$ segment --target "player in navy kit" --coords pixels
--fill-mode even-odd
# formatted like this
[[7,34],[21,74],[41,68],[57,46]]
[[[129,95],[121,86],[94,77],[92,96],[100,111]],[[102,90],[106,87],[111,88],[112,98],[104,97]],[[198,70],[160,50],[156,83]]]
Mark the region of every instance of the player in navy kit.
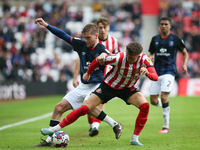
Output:
[[[110,24],[108,19],[104,17],[100,17],[96,22],[99,31],[98,42],[105,46],[107,50],[108,50],[112,53],[116,53],[120,52],[119,44],[117,39],[116,38],[109,35],[108,36],[108,32],[110,29]],[[92,116],[88,115],[88,121],[90,126],[89,133],[88,135],[92,137],[98,134],[99,133],[99,129],[100,123],[101,121]],[[78,59],[76,65],[74,73],[73,84],[74,87],[77,87],[79,84],[78,76],[80,68],[79,69],[80,63],[80,59]],[[105,71],[104,72],[104,76],[112,68],[110,65],[106,65]],[[97,107],[100,109],[104,111],[105,111],[105,104],[101,104]]]
[[[169,127],[169,122],[170,110],[169,101],[168,97],[173,85],[174,79],[177,72],[176,63],[176,59],[177,53],[178,51],[182,52],[183,56],[183,70],[187,75],[187,67],[188,55],[185,44],[184,44],[183,40],[179,37],[170,33],[171,24],[171,20],[168,17],[164,17],[160,19],[160,26],[161,34],[154,36],[151,41],[149,49],[150,55],[151,60],[154,62],[154,66],[159,77],[158,81],[151,81],[150,92],[150,100],[151,104],[158,106],[162,106],[163,112],[163,119],[164,123],[163,128],[158,132],[161,133],[166,133],[170,132]],[[161,98],[160,100],[159,96],[160,94]]]
[[[90,95],[99,85],[103,80],[104,78],[104,71],[105,67],[104,66],[100,66],[91,74],[91,78],[89,82],[85,82],[82,78],[83,74],[86,72],[90,65],[93,60],[102,53],[110,54],[108,53],[110,52],[106,50],[105,46],[99,43],[98,40],[98,29],[96,25],[92,23],[85,26],[82,31],[82,34],[85,40],[85,41],[75,38],[67,34],[63,31],[57,28],[47,24],[42,18],[35,19],[35,23],[39,23],[41,25],[45,27],[51,32],[60,38],[72,45],[74,49],[78,54],[80,59],[80,65],[81,83],[79,86],[64,96],[62,100],[55,107],[49,126],[50,128],[59,124],[60,120],[61,117],[63,113],[71,109],[75,110],[82,106],[83,101],[87,99]],[[51,144],[51,137],[49,136],[46,140],[39,144],[35,145],[36,146],[50,146]],[[120,125],[116,122],[114,120],[115,124],[116,125],[112,128],[117,127]],[[121,129],[120,132],[122,132]]]

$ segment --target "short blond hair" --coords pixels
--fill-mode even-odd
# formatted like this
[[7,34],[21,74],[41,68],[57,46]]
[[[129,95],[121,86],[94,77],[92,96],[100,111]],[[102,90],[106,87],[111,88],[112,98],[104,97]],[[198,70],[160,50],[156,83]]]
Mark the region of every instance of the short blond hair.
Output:
[[83,28],[82,33],[83,34],[87,32],[90,32],[92,34],[98,34],[98,29],[97,25],[94,24],[94,23],[90,23],[88,24]]

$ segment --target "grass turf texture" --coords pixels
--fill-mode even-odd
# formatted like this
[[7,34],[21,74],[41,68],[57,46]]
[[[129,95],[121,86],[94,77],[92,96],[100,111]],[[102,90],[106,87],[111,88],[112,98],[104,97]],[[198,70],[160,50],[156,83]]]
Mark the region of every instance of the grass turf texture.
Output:
[[[122,123],[124,127],[123,132],[120,138],[117,141],[111,127],[102,121],[100,128],[100,132],[98,136],[92,137],[87,136],[89,128],[86,116],[81,117],[74,123],[63,129],[62,130],[68,133],[70,138],[69,144],[65,149],[72,150],[127,150],[131,149],[146,150],[197,150],[200,146],[200,134],[199,130],[200,124],[200,116],[199,118],[200,110],[200,97],[170,97],[170,105],[171,109],[170,122],[170,128],[171,132],[166,134],[158,134],[158,132],[162,127],[163,123],[162,112],[162,108],[150,105],[150,109],[148,121],[141,134],[139,140],[145,146],[133,146],[129,144],[134,128],[134,124],[139,110],[133,106],[129,106],[119,99],[112,100],[106,104],[106,113],[117,121]],[[0,104],[0,127],[42,115],[53,111],[55,104],[61,100],[63,96],[53,96],[49,97],[34,98],[26,100]],[[46,140],[46,136],[41,136],[40,129],[44,127],[48,127],[50,117],[44,119],[13,127],[8,128],[0,131],[0,149],[3,150],[8,149],[21,150],[25,149],[32,150],[39,150],[56,149],[53,147],[33,147],[33,145],[40,143],[40,137]],[[66,116],[70,111],[62,115],[62,118]],[[148,102],[149,98],[147,98]]]

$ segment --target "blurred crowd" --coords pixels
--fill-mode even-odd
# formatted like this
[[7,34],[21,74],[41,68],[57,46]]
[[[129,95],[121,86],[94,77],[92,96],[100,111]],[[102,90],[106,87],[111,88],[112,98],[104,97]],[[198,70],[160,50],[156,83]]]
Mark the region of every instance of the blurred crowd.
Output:
[[[88,23],[95,22],[99,17],[103,16],[108,18],[110,22],[110,30],[109,34],[117,38],[119,42],[120,49],[124,51],[127,44],[132,41],[136,41],[140,42],[142,22],[141,15],[141,8],[139,0],[134,0],[134,2],[123,2],[119,4],[113,3],[103,2],[96,0],[86,6],[76,5],[65,0],[59,1],[52,0],[36,1],[32,1],[26,6],[12,6],[9,0],[3,0],[2,4],[0,7],[0,82],[5,81],[29,81],[46,82],[48,81],[59,82],[67,81],[72,78],[75,66],[75,63],[78,57],[72,46],[60,39],[56,37],[47,30],[34,23],[35,19],[40,17],[50,24],[59,28],[74,37],[82,38],[81,33],[83,27]],[[200,3],[191,1],[165,1],[160,3],[160,17],[167,16],[171,18],[173,26],[171,31],[182,38],[186,44],[189,55],[188,69],[190,77],[200,77],[200,7]],[[177,67],[181,77],[185,76],[182,72],[181,67],[182,65],[180,60],[181,54],[178,54],[177,59]]]
[[[188,51],[189,55],[188,67],[189,77],[200,77],[200,1],[195,1],[185,0],[183,1],[164,1],[160,3],[160,15],[159,17],[167,16],[171,18],[172,23],[172,27],[171,32],[177,35],[183,39]],[[182,59],[179,59],[183,56],[179,53],[177,57],[177,68],[179,72],[181,77],[186,77],[186,76],[182,71]]]
[[50,24],[59,28],[72,36],[82,38],[81,31],[85,24],[93,22],[100,17],[103,16],[108,18],[110,22],[110,34],[118,39],[121,50],[125,50],[126,44],[133,40],[140,41],[141,19],[140,1],[135,1],[131,3],[124,2],[119,5],[103,2],[105,3],[100,3],[100,1],[95,1],[89,6],[80,6],[74,5],[65,0],[60,1],[50,0],[46,0],[42,2],[38,1],[32,1],[26,6],[12,6],[9,0],[3,0],[2,5],[0,8],[0,82],[5,81],[27,81],[29,82],[34,81],[41,82],[54,81],[52,82],[67,81],[73,77],[73,72],[75,67],[75,63],[78,57],[72,46],[60,39],[56,37],[47,30],[34,23],[35,19],[40,17]]

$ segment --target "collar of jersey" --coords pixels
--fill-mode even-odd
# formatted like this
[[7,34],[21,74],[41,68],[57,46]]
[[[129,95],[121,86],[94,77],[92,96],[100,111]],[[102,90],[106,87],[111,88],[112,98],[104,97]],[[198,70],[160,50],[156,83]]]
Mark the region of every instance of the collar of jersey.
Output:
[[104,41],[106,41],[108,39],[108,35],[107,38],[104,40],[103,40],[99,37],[98,36],[99,40]]

